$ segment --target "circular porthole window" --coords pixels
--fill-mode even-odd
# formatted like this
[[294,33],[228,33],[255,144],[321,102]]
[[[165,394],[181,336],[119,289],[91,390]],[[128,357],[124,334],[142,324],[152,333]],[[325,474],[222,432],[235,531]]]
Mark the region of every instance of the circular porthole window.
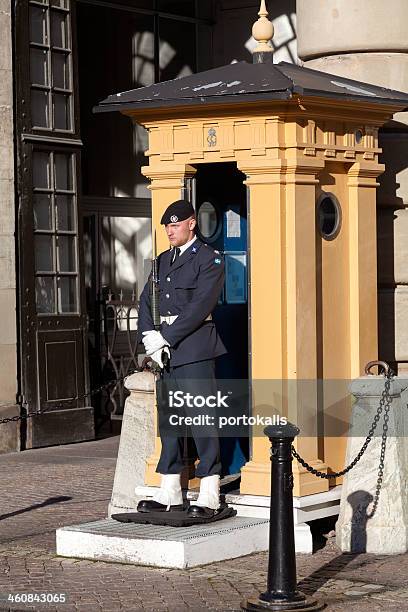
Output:
[[215,240],[218,236],[220,229],[219,216],[215,207],[211,202],[205,201],[199,207],[197,215],[197,223],[200,234],[205,241]]
[[333,240],[338,234],[340,230],[341,220],[341,210],[340,205],[337,199],[333,194],[327,193],[323,193],[319,198],[317,204],[317,225],[320,235],[327,240]]
[[361,144],[363,140],[363,132],[361,129],[357,129],[355,132],[355,140],[357,145]]

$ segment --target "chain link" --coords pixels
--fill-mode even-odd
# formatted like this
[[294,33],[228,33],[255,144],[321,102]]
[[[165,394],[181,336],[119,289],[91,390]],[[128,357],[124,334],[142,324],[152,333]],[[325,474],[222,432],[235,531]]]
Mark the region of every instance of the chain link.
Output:
[[389,393],[392,379],[394,375],[390,369],[385,376],[385,383],[379,405],[368,434],[359,452],[352,462],[345,468],[342,471],[328,474],[315,469],[303,459],[292,444],[292,454],[297,460],[307,471],[320,478],[327,479],[339,477],[344,475],[352,469],[360,460],[364,454],[368,446],[371,441],[383,411],[384,409],[384,420],[382,436],[379,468],[379,472],[377,481],[375,501],[372,513],[374,513],[378,503],[379,493],[381,486],[383,477],[385,453],[388,428],[389,412],[391,403],[391,399]]
[[381,445],[380,458],[378,471],[378,475],[375,494],[372,508],[367,517],[368,519],[372,519],[377,509],[378,504],[383,480],[384,467],[388,428],[389,414],[390,406],[390,402],[384,406],[384,418]]
[[[28,412],[24,414],[4,418],[0,420],[0,425],[11,422],[16,422],[43,415],[51,410],[54,410],[60,408],[62,409],[67,407],[67,403],[71,403],[82,400],[97,394],[113,385],[115,386],[119,383],[122,382],[129,376],[136,372],[141,371],[136,369],[131,371],[125,375],[115,379],[113,379],[84,394],[71,399],[63,404],[53,404],[35,412]],[[25,405],[22,405],[22,409],[26,409]]]

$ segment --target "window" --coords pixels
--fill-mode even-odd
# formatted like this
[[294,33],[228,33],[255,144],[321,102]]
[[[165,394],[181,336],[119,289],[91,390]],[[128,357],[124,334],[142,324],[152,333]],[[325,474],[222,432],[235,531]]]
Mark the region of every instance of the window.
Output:
[[147,133],[140,125],[134,124],[120,113],[94,114],[92,108],[113,92],[124,91],[191,74],[197,70],[197,56],[198,32],[201,43],[200,57],[204,57],[199,69],[209,68],[211,51],[210,26],[207,20],[194,17],[196,3],[192,0],[149,2],[148,11],[138,12],[143,5],[132,0],[122,1],[120,7],[112,2],[90,1],[78,2],[76,8],[78,51],[78,84],[80,95],[80,131],[84,147],[81,155],[82,173],[81,187],[83,196],[150,198],[147,180],[139,170],[146,163],[144,153],[148,146]]
[[357,129],[356,131],[355,129],[355,141],[357,145],[360,145],[362,143],[364,134],[363,135],[363,131],[361,129]]
[[317,204],[317,225],[320,235],[327,240],[333,240],[338,234],[340,230],[341,220],[341,210],[340,205],[337,199],[333,194],[327,193],[323,193],[320,197]]
[[218,237],[221,228],[221,224],[215,207],[211,202],[205,201],[199,207],[197,215],[197,223],[200,234],[205,241],[211,241]]
[[186,16],[193,17],[195,16],[195,2],[191,0],[158,0],[158,10],[164,12]]
[[[160,71],[160,81],[164,81],[193,74],[196,70],[196,28],[195,24],[189,23],[181,23],[172,19],[161,18],[159,21],[160,43],[159,63]],[[180,36],[182,27],[182,36]]]
[[35,150],[33,154],[33,208],[35,251],[36,305],[38,314],[62,314],[78,312],[78,276],[76,198],[74,166],[75,158],[72,153]]
[[45,0],[41,2],[31,1],[29,6],[30,38],[30,73],[31,95],[31,119],[33,128],[57,131],[73,132],[73,107],[71,35],[70,28],[69,0]]

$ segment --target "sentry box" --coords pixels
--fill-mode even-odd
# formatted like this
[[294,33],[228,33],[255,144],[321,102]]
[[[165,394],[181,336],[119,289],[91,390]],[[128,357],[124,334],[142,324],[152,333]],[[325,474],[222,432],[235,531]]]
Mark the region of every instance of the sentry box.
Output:
[[[296,439],[297,451],[317,469],[338,471],[343,468],[350,407],[348,390],[329,381],[348,381],[363,374],[365,364],[377,357],[376,190],[384,165],[379,163],[378,129],[396,113],[408,107],[406,94],[281,62],[273,65],[271,41],[273,30],[264,10],[252,33],[259,43],[254,52],[254,63],[238,62],[200,73],[109,96],[98,105],[96,112],[120,111],[148,130],[149,140],[144,173],[150,180],[153,229],[157,231],[158,252],[167,249],[165,234],[160,229],[159,220],[168,204],[184,195],[190,198],[196,208],[200,237],[226,256],[226,284],[214,317],[230,355],[218,366],[222,377],[247,380],[252,413],[269,408],[272,414],[278,412],[300,427],[301,435]],[[241,472],[241,494],[268,495],[270,490],[269,440],[248,428],[249,439],[223,440],[224,470],[231,473]],[[326,491],[330,484],[294,465],[294,496],[303,496]],[[154,454],[146,464],[146,484],[157,485],[159,476],[155,471],[161,442],[157,439]]]

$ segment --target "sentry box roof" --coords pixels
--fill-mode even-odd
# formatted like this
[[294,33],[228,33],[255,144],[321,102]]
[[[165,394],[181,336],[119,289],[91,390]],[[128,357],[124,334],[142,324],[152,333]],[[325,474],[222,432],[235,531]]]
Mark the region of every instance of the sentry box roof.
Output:
[[252,64],[242,61],[188,76],[110,95],[94,108],[94,112],[119,111],[132,114],[136,111],[188,107],[195,107],[226,103],[237,104],[278,100],[289,100],[301,98],[324,98],[335,101],[343,102],[347,101],[365,103],[373,105],[393,107],[397,110],[408,110],[408,94],[333,75],[283,62],[276,64],[269,62]]

